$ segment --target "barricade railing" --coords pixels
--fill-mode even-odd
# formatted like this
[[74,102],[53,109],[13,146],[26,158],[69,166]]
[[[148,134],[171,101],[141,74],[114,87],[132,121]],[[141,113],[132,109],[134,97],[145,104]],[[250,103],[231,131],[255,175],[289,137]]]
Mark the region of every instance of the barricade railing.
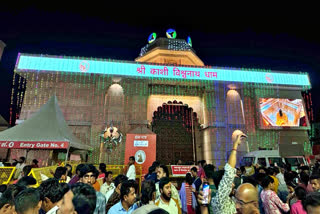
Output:
[[0,185],[5,184],[9,184],[13,176],[16,169],[16,167],[0,167]]
[[55,171],[58,166],[56,165],[52,166],[39,168],[32,168],[31,171],[28,176],[31,176],[36,179],[37,183],[36,183],[35,187],[38,187],[42,182],[44,180],[48,178],[53,178],[53,175]]
[[[114,178],[120,174],[125,174],[128,168],[128,165],[107,165],[106,171],[111,171],[113,175],[113,179]],[[140,165],[135,165],[136,171],[136,181],[138,182],[139,188],[139,193],[141,189],[142,175],[142,166]],[[99,169],[99,165],[93,165],[98,169]]]
[[[55,165],[51,166],[38,168],[32,168],[28,176],[31,176],[36,179],[37,183],[33,187],[38,187],[42,182],[44,180],[48,178],[52,178],[55,171],[58,166],[59,165]],[[14,176],[15,170],[16,172],[16,167],[0,167],[0,184],[9,184],[11,183]],[[124,174],[126,171],[128,167],[127,165],[107,165],[107,171],[112,171],[112,173],[114,178],[120,174]],[[141,189],[142,175],[142,167],[139,165],[135,165],[136,169],[136,181],[138,182],[139,186],[139,190]],[[72,166],[72,174],[76,174],[75,173],[76,168],[79,163],[66,162]],[[94,166],[98,169],[99,168],[99,164]]]

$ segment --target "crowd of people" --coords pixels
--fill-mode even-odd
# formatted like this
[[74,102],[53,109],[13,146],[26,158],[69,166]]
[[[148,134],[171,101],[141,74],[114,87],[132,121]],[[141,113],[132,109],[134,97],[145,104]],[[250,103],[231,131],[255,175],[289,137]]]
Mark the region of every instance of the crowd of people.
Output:
[[237,151],[238,147],[247,136],[237,129],[232,136],[233,146],[227,162],[223,170],[217,170],[213,164],[207,164],[205,160],[199,161],[197,166],[192,167],[189,173],[185,174],[185,179],[181,185],[176,185],[170,177],[168,167],[157,161],[153,162],[144,178],[140,191],[136,181],[135,160],[133,156],[129,158],[129,165],[126,173],[117,175],[114,179],[113,173],[107,170],[106,164],[100,163],[98,169],[91,164],[81,164],[77,165],[74,176],[72,172],[72,166],[57,167],[52,178],[44,178],[39,187],[35,188],[36,180],[32,177],[28,176],[32,167],[37,167],[37,161],[30,165],[25,165],[25,158],[21,157],[17,164],[21,170],[20,174],[11,185],[0,185],[0,213],[19,214],[100,214],[104,213],[111,214],[143,214],[147,213],[192,214],[233,214],[237,213],[250,214],[276,214],[281,213],[302,214],[306,213],[311,214],[320,213],[320,163],[312,166],[300,166],[297,172],[292,170],[290,164],[278,163],[268,168],[256,165],[250,167],[242,166],[236,169]]

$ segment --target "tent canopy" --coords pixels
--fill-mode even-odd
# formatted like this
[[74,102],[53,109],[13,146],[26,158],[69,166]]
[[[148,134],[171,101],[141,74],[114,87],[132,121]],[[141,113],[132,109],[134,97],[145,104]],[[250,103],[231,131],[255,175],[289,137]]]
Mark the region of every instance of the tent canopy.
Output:
[[9,125],[7,121],[0,115],[0,126],[8,126]]
[[[30,149],[31,148],[39,148],[35,145],[42,145],[42,148],[47,149],[56,149],[65,148],[69,147],[74,149],[87,150],[91,149],[91,147],[83,144],[75,137],[66,122],[59,106],[58,101],[56,96],[52,96],[47,103],[42,106],[39,111],[34,114],[28,119],[22,123],[4,131],[0,133],[0,148],[15,148],[13,145],[18,142],[21,146],[21,142],[27,145],[31,145]],[[40,144],[44,142],[48,144]]]

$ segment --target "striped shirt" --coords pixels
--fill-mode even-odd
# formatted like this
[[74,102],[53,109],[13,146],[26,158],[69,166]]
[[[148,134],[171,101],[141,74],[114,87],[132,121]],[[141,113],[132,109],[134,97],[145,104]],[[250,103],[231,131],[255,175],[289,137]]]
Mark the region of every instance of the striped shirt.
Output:
[[187,202],[186,204],[190,206],[192,205],[192,185],[190,185],[187,183],[185,183],[186,195],[186,202]]

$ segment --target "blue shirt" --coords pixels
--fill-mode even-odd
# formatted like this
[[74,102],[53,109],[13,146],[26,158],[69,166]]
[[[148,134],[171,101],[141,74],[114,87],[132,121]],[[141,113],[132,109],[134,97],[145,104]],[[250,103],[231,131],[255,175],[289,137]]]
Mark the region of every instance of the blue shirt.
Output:
[[193,185],[194,184],[196,188],[195,188],[198,193],[200,187],[202,183],[201,179],[198,177],[193,181]]
[[260,214],[265,214],[265,213],[262,201],[260,195],[263,189],[264,188],[260,185],[258,185],[258,190],[259,202],[259,206]]
[[134,210],[138,208],[138,205],[137,207],[136,203],[132,206],[130,207],[128,211],[126,211],[123,207],[121,203],[121,201],[118,202],[118,203],[111,207],[109,211],[108,210],[108,214],[131,214]]
[[94,214],[105,214],[106,208],[106,201],[105,196],[101,193],[97,191],[96,192],[96,207],[94,211]]
[[153,180],[155,183],[158,182],[157,175],[157,173],[153,172],[153,173],[148,175],[147,178],[144,179],[148,180]]

